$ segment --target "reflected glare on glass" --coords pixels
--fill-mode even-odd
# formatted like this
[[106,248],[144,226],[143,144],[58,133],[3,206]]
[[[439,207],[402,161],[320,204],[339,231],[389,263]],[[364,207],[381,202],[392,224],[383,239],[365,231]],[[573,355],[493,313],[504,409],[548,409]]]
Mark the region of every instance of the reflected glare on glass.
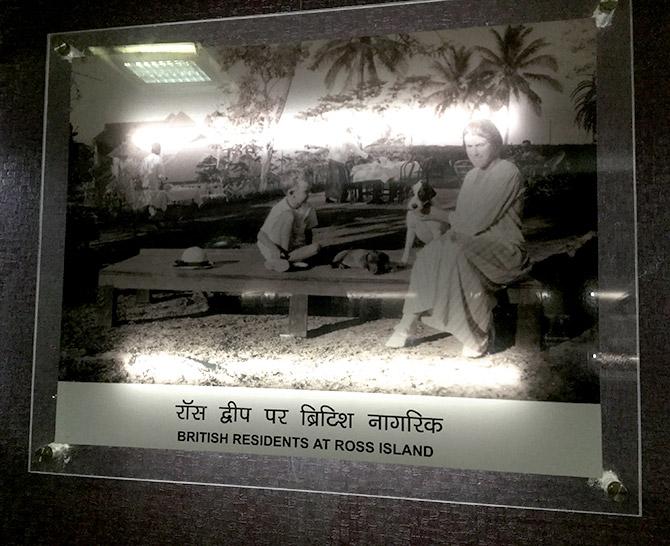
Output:
[[338,382],[373,389],[404,391],[411,382],[418,382],[427,377],[439,387],[474,387],[503,388],[518,385],[521,380],[521,372],[515,364],[496,364],[487,357],[474,360],[461,357],[446,357],[437,362],[432,358],[413,355],[411,368],[407,366],[407,355],[396,354],[391,361],[381,362],[375,358],[359,359],[330,358],[318,363],[313,360],[298,360],[292,355],[280,356],[272,358],[254,357],[219,366],[204,363],[185,357],[164,353],[138,354],[126,362],[125,371],[135,380],[153,380],[160,383],[200,382],[213,372],[217,380],[230,385],[238,384],[240,377],[264,377],[270,371],[277,376],[290,377],[293,382],[326,383]]

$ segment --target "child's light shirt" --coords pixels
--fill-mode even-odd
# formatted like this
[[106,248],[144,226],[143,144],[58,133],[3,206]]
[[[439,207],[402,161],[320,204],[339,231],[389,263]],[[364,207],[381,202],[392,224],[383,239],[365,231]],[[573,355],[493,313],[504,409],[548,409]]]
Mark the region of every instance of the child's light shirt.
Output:
[[280,245],[279,236],[281,230],[279,226],[282,214],[288,211],[293,214],[293,226],[289,250],[304,246],[306,241],[305,232],[319,225],[315,209],[307,203],[304,203],[299,207],[295,209],[291,207],[285,197],[272,207],[261,229],[275,244]]

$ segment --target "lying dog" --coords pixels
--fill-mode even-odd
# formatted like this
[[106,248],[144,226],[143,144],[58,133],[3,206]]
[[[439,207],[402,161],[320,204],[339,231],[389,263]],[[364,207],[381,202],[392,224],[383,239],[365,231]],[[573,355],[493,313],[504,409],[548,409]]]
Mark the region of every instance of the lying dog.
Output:
[[405,248],[401,260],[401,264],[406,264],[409,260],[410,252],[417,237],[425,244],[440,236],[446,231],[447,225],[439,220],[424,220],[420,218],[420,215],[424,216],[429,214],[434,202],[436,194],[435,190],[425,181],[419,181],[411,187],[411,196],[407,204],[406,225],[407,229],[406,234]]
[[385,253],[372,250],[356,249],[340,251],[332,260],[331,265],[334,268],[346,269],[351,268],[365,269],[369,271],[373,274],[382,274],[388,272],[391,268],[389,256]]

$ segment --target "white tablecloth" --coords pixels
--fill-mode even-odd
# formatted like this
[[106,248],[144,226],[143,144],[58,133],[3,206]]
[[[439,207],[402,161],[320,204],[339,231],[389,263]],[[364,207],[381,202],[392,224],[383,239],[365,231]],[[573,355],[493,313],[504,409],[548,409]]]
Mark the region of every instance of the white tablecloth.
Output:
[[370,163],[360,164],[353,167],[351,171],[353,183],[360,183],[379,180],[384,183],[391,181],[400,181],[404,177],[411,175],[412,179],[416,180],[420,172],[420,166],[418,162],[395,161],[381,159]]
[[194,203],[199,206],[203,203],[203,193],[207,195],[207,190],[196,187],[184,187],[180,188],[174,186],[167,190],[167,199],[170,204],[189,204]]

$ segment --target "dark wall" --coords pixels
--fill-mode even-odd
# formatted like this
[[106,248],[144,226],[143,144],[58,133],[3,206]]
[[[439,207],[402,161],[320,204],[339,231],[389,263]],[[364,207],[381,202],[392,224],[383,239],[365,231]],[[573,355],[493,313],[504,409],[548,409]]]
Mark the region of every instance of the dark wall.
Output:
[[669,23],[661,2],[634,2],[635,116],[638,193],[643,474],[643,518],[617,517],[325,495],[230,488],[47,476],[27,473],[33,322],[37,256],[45,52],[45,34],[52,32],[327,7],[364,2],[278,0],[262,2],[191,0],[171,3],[148,0],[144,2],[59,2],[4,0],[0,6],[0,349],[0,537],[11,543],[258,543],[328,543],[567,544],[670,544],[668,529],[670,488],[667,482],[670,428],[666,422],[670,376],[668,321],[670,317],[669,219],[670,131],[668,124],[670,65],[667,61]]

